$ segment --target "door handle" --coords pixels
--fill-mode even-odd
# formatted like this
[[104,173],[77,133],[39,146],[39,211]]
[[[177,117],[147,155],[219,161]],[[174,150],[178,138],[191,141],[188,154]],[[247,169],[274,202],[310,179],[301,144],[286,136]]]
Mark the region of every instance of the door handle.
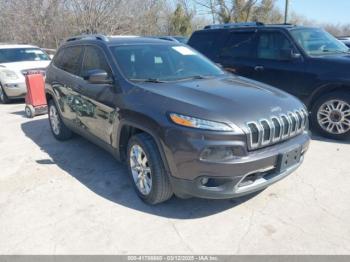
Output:
[[263,66],[257,65],[259,66],[255,66],[254,69],[255,71],[259,72],[264,71],[264,66]]

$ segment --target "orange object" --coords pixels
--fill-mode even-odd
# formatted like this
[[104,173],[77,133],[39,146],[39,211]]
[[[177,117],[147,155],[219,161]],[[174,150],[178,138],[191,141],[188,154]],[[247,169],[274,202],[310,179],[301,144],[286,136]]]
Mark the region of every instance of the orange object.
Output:
[[25,76],[26,80],[27,92],[25,99],[26,104],[25,111],[27,117],[31,118],[37,115],[42,114],[46,114],[47,112],[47,103],[45,91],[45,83],[44,78],[42,74],[29,74]]

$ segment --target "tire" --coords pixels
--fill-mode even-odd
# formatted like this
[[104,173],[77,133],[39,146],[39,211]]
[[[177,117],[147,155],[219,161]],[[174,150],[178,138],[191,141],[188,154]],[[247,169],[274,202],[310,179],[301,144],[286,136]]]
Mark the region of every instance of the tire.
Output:
[[4,104],[10,103],[11,100],[9,99],[4,90],[1,84],[0,85],[0,102]]
[[[141,199],[147,203],[153,205],[164,202],[172,197],[173,193],[170,183],[168,175],[164,167],[164,164],[159,152],[157,145],[151,136],[145,133],[141,133],[131,137],[128,144],[127,153],[127,159],[128,171],[136,192]],[[135,153],[138,149],[141,155],[141,158],[145,164],[138,166],[139,170],[137,172],[135,165],[136,160]],[[151,181],[147,187],[147,182],[140,182],[137,186],[137,179],[143,176]],[[143,183],[143,189],[141,188]]]
[[72,136],[72,132],[63,122],[57,107],[53,100],[50,100],[48,104],[48,109],[49,121],[51,129],[53,135],[57,140],[64,141],[70,139]]
[[33,106],[31,105],[26,105],[25,108],[25,113],[28,118],[33,118],[35,115],[35,110]]
[[311,124],[313,129],[320,134],[325,137],[338,140],[344,140],[350,138],[350,93],[348,92],[339,91],[323,95],[317,100],[313,106],[311,111]]

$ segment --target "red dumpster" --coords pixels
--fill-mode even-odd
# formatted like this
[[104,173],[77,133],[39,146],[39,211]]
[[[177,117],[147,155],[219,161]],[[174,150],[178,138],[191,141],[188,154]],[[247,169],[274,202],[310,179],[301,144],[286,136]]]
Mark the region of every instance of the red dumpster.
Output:
[[25,109],[26,116],[30,118],[34,117],[34,116],[47,113],[47,104],[45,92],[45,85],[44,78],[42,74],[29,74],[25,76],[26,80],[27,92],[25,99],[26,104]]

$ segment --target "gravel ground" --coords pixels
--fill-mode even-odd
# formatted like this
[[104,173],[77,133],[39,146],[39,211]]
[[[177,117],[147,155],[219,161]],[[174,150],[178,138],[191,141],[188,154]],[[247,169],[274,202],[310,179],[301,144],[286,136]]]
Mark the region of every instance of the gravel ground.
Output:
[[125,167],[117,162],[106,152],[82,138],[77,137],[64,143],[56,141],[51,134],[46,115],[30,119],[24,117],[24,105],[18,102],[7,105],[0,104],[0,254],[204,254],[350,254],[350,143],[341,143],[314,138],[304,163],[295,173],[258,194],[247,198],[230,200],[172,199],[164,204],[152,207],[145,204],[136,197],[126,173]]

